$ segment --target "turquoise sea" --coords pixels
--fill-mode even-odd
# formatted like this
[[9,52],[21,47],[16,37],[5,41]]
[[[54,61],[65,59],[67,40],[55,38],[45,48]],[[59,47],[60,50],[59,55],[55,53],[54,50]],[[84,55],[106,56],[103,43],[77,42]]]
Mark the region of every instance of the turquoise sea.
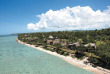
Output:
[[15,39],[18,36],[0,36],[0,74],[93,74],[93,73],[77,67],[72,65],[57,57],[40,51],[33,48],[28,47],[24,45],[22,45],[16,42]]

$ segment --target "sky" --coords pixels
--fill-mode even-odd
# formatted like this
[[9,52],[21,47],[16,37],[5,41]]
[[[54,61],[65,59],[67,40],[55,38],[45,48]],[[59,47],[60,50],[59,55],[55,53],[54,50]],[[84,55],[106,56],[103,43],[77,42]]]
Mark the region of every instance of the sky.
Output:
[[37,32],[46,32],[51,31],[68,30],[84,30],[99,29],[106,28],[110,27],[110,0],[0,0],[0,35],[10,34],[17,33]]

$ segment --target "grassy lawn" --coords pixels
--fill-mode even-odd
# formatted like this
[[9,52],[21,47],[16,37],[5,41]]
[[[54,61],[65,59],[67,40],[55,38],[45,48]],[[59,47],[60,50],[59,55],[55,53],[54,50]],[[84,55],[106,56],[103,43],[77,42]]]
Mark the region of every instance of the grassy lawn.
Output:
[[107,44],[103,41],[96,41],[96,46],[99,46],[101,44]]
[[75,54],[76,51],[72,50],[68,50],[63,48],[59,48],[63,51],[65,51],[72,54]]
[[95,55],[94,53],[84,52],[84,54],[88,57],[90,57],[91,54],[91,57],[100,58],[100,57]]

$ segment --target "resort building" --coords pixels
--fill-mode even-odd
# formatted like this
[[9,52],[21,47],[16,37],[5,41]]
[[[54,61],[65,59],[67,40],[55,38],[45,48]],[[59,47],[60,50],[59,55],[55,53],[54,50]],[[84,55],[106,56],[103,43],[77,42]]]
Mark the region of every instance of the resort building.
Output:
[[57,44],[61,42],[60,41],[59,39],[55,39],[54,41],[53,39],[53,44]]
[[91,43],[83,45],[86,47],[90,46],[95,48],[96,50],[96,44],[94,43]]
[[68,46],[69,45],[68,41],[64,42],[61,42],[61,45],[64,46]]
[[48,43],[51,45],[53,45],[53,40],[47,40],[47,44]]
[[75,43],[74,43],[76,47],[79,46],[81,46],[81,42],[80,41]]
[[69,44],[68,47],[70,50],[76,50],[76,44],[72,43],[74,44]]
[[55,38],[51,35],[47,38],[51,39]]
[[48,44],[53,45],[53,36],[50,35],[48,38],[47,43],[50,43]]
[[78,46],[81,46],[81,42],[77,42],[75,43],[69,44],[68,47],[70,50],[76,50],[77,45]]

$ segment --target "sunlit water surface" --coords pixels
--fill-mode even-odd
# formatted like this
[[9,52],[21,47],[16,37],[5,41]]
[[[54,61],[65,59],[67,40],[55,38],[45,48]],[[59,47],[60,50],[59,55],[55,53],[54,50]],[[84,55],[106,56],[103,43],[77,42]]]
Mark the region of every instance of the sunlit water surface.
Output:
[[24,45],[22,45],[16,42],[15,39],[18,36],[0,36],[0,74],[93,74],[93,73],[77,67],[72,65],[57,57],[43,52],[35,49],[33,48],[28,47]]

